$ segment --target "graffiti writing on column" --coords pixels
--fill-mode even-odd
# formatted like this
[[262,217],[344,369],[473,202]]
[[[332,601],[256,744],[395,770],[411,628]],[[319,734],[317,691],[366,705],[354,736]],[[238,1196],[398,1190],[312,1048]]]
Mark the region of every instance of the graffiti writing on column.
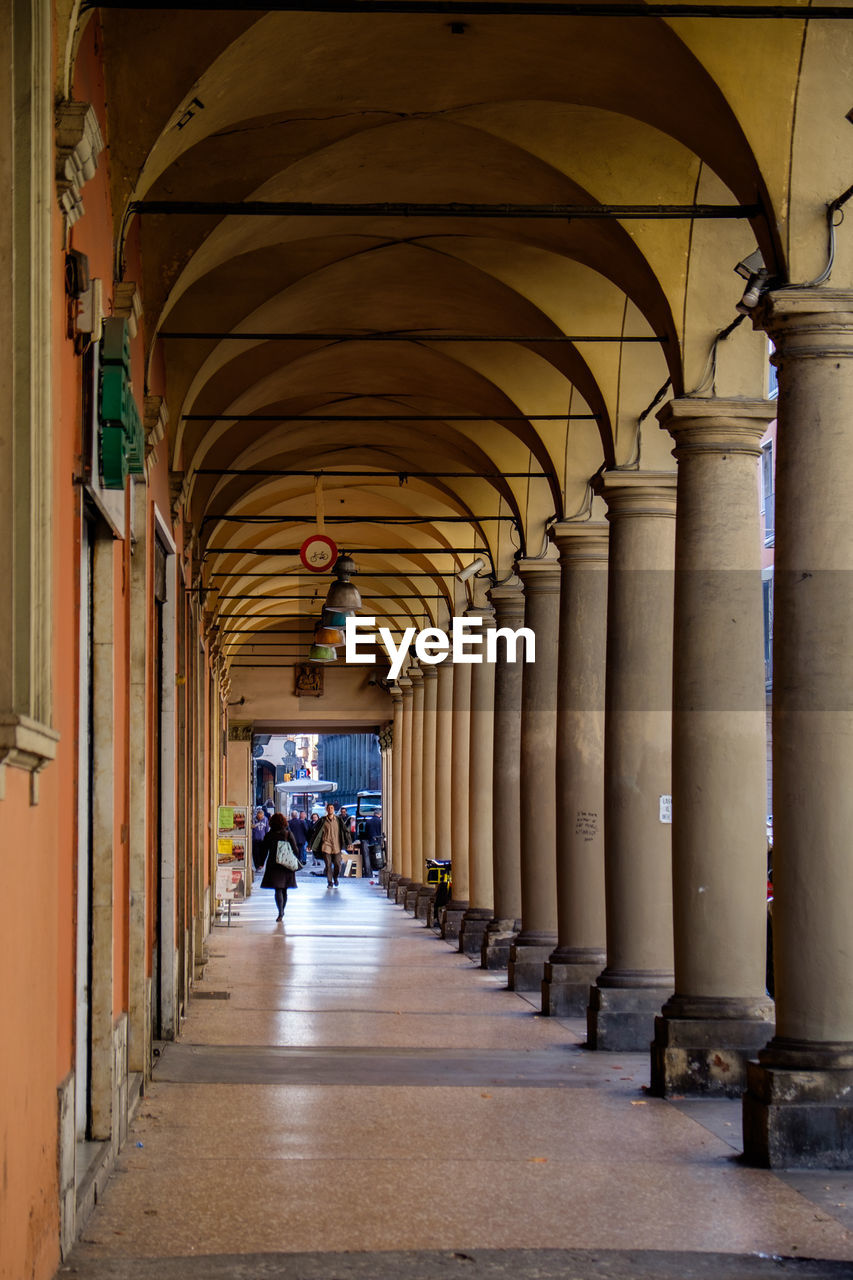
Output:
[[593,841],[598,832],[599,815],[593,811],[578,810],[576,816],[575,834],[585,843],[589,843]]

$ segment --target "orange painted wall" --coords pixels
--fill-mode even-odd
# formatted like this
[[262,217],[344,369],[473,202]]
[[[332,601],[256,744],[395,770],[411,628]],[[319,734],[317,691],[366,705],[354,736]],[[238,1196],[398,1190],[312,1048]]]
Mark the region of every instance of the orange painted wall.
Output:
[[57,823],[58,771],[50,768],[37,809],[29,805],[29,778],[23,771],[6,769],[6,798],[0,803],[4,832],[0,855],[3,883],[13,889],[14,901],[5,912],[0,938],[0,965],[5,976],[2,1006],[5,1046],[0,1058],[0,1208],[0,1275],[5,1280],[51,1275],[58,1259],[56,1057],[57,979],[60,937],[56,927],[59,921],[64,935],[69,905],[60,900],[61,871]]
[[[77,612],[79,549],[79,492],[73,484],[79,450],[80,413],[76,369],[55,335],[53,391],[53,457],[54,563],[53,726],[61,735],[56,759],[39,777],[39,804],[30,805],[30,777],[21,770],[7,768],[0,814],[5,838],[0,843],[0,874],[3,884],[14,887],[14,910],[6,910],[0,937],[0,972],[18,979],[4,983],[2,1002],[5,1048],[0,1058],[0,1272],[2,1280],[51,1277],[59,1262],[57,1087],[71,1071],[74,1053],[76,844]],[[59,209],[54,214],[53,291],[54,335],[63,334],[65,326],[64,270]]]
[[[53,571],[53,726],[61,735],[56,760],[40,775],[38,805],[30,804],[30,776],[21,770],[5,769],[5,795],[0,804],[4,836],[0,844],[0,876],[14,894],[14,909],[6,911],[0,937],[0,972],[18,977],[4,984],[1,1011],[7,1048],[0,1055],[0,1280],[50,1280],[59,1264],[58,1090],[75,1066],[76,994],[78,698],[80,569],[82,515],[82,361],[68,335],[69,309],[64,286],[65,249],[58,205],[53,214]],[[129,977],[129,599],[130,539],[113,543],[114,734],[114,1017],[128,1009]],[[71,231],[70,246],[88,255],[91,276],[102,280],[105,310],[111,309],[114,225],[110,201],[108,145],[83,195],[85,214]],[[97,16],[87,23],[75,64],[72,97],[93,104],[108,144]],[[153,598],[154,505],[170,526],[169,460],[163,443],[149,477],[146,550],[147,599]],[[209,851],[209,805],[206,785],[193,812],[185,812],[186,844],[177,857],[186,856],[187,903],[178,927],[191,927],[193,831],[201,821]],[[149,817],[146,880],[149,905],[146,966],[150,975],[154,937],[151,898],[156,884],[154,798],[150,767],[146,791]],[[131,346],[137,404],[143,414],[144,337],[142,330]],[[160,748],[155,733],[156,691],[149,677],[146,736],[149,762]],[[128,241],[126,279],[141,279],[138,233],[133,229]],[[205,717],[196,732],[196,750],[209,759],[210,731]],[[162,393],[162,367],[156,354],[151,366],[151,394]],[[153,674],[154,616],[148,609],[148,677]],[[186,684],[176,690],[190,713],[195,703],[195,687]],[[186,609],[184,573],[178,575],[177,609]],[[175,656],[166,655],[164,680],[175,679]],[[183,555],[181,531],[177,531],[179,565]],[[186,776],[186,763],[178,762],[177,777]],[[196,760],[189,762],[189,776],[195,777]],[[204,883],[210,882],[206,855]]]

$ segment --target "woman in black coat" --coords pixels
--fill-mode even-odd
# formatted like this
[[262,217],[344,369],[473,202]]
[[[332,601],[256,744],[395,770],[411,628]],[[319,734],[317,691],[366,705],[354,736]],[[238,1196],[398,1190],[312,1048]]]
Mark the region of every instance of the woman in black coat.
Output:
[[297,886],[296,872],[287,868],[276,861],[276,851],[279,840],[287,843],[298,860],[298,852],[294,838],[283,815],[275,812],[270,819],[270,829],[263,842],[263,851],[266,861],[266,865],[260,888],[274,888],[276,905],[278,910],[277,921],[282,920],[287,898],[287,890]]

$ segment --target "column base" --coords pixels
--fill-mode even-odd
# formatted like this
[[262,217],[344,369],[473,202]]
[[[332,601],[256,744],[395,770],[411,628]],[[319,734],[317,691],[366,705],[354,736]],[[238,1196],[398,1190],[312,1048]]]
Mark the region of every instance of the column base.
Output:
[[378,874],[379,883],[381,887],[387,890],[390,873],[386,866]]
[[415,910],[415,918],[429,922],[429,905],[434,902],[436,894],[436,887],[432,885],[421,886],[418,893]]
[[405,905],[405,898],[408,887],[411,883],[411,879],[407,877],[401,877],[396,881],[395,892],[395,900],[398,905]]
[[505,969],[508,967],[510,948],[515,941],[521,926],[519,920],[495,917],[488,923],[484,934],[481,951],[481,968],[489,970]]
[[458,942],[463,918],[469,906],[467,901],[451,900],[443,909],[440,917],[441,923],[441,936],[445,941]]
[[394,872],[390,872],[387,879],[386,891],[389,899],[396,901],[397,886],[401,878],[400,873]]
[[555,938],[549,939],[546,933],[539,934],[522,930],[510,948],[508,964],[508,989],[520,992],[540,992],[544,973],[544,967],[554,949]]
[[659,1014],[662,1006],[672,994],[672,987],[614,987],[602,986],[598,983],[589,989],[589,1003],[587,1009],[587,1047],[592,1050],[625,1052],[634,1051],[648,1051],[654,1034],[655,1019]]
[[830,1045],[796,1041],[776,1037],[747,1067],[743,1111],[744,1157],[748,1164],[772,1168],[853,1169],[853,1044]]
[[591,988],[601,972],[605,962],[605,955],[601,953],[593,959],[571,961],[560,959],[559,950],[554,952],[545,965],[542,983],[542,1013],[548,1016],[585,1017]]
[[415,914],[417,900],[419,892],[425,887],[421,883],[413,881],[407,885],[403,905],[405,910],[413,915]]
[[462,953],[473,956],[480,956],[486,929],[492,917],[491,909],[469,907],[464,916],[461,924],[459,936],[459,949]]
[[765,1046],[773,1031],[773,1004],[765,996],[752,1000],[736,998],[708,999],[674,996],[665,1006],[655,1021],[655,1033],[651,1048],[651,1093],[662,1098],[675,1094],[690,1095],[740,1097],[745,1089],[747,1061]]

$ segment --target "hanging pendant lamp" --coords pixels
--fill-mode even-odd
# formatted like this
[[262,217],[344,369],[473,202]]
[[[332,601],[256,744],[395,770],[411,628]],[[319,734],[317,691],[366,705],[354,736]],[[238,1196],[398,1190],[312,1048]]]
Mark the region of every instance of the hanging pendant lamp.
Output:
[[350,578],[357,573],[355,564],[351,557],[345,553],[337,561],[334,570],[336,580],[331,586],[325,601],[324,608],[337,612],[358,611],[362,605],[360,594],[355,586],[351,584]]
[[308,658],[310,662],[327,663],[336,661],[337,657],[336,651],[333,647],[325,645],[312,644],[309,650]]
[[322,613],[322,625],[342,630],[346,628],[346,618],[354,616],[355,610],[332,610],[324,607]]
[[314,645],[334,647],[335,648],[344,644],[344,634],[339,628],[321,623],[315,629],[313,639]]

